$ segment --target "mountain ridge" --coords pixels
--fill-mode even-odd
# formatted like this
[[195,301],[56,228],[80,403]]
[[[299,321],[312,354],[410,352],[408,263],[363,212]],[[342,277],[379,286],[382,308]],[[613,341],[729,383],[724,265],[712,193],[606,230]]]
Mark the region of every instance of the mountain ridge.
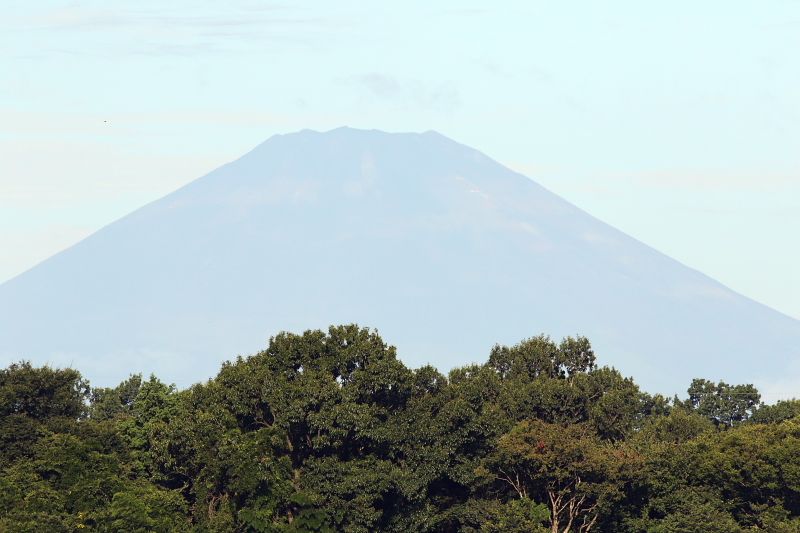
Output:
[[[462,148],[476,152],[497,164],[502,165],[499,161],[492,158],[467,145],[458,142],[433,129],[420,132],[405,131],[401,132],[390,132],[378,129],[363,129],[346,126],[340,126],[324,131],[305,128],[295,132],[275,134],[266,139],[238,158],[222,164],[214,170],[181,186],[174,190],[148,202],[104,226],[17,274],[5,280],[0,282],[0,286],[26,274],[40,265],[94,235],[108,226],[119,222],[152,204],[159,202],[179,192],[186,186],[247,156],[275,138],[303,134],[324,135],[342,131],[361,132],[370,132],[385,135],[432,135],[445,140]],[[757,305],[762,306],[791,320],[800,320],[800,319],[739,292],[700,270],[669,255],[649,244],[615,227],[569,201],[564,199],[557,193],[542,185],[523,173],[507,167],[512,172],[525,180],[535,184],[549,193],[562,199],[606,227],[621,234],[640,245],[648,248],[653,252],[679,264],[683,267],[705,277],[710,281],[719,285],[726,290],[736,293],[739,297],[744,298]]]
[[[601,363],[613,364],[648,385],[655,383],[637,373],[659,372],[659,365],[642,364],[643,359],[668,357],[667,353],[642,354],[651,345],[644,338],[623,343],[629,326],[653,330],[655,340],[675,332],[702,346],[688,358],[697,362],[703,350],[715,351],[711,338],[728,333],[746,344],[739,355],[732,340],[725,345],[742,367],[764,341],[759,336],[770,336],[767,348],[788,350],[800,337],[800,322],[740,294],[588,214],[522,174],[506,168],[480,152],[432,131],[421,133],[389,133],[343,127],[326,132],[308,130],[271,137],[240,157],[123,217],[0,286],[0,356],[7,360],[16,353],[37,360],[46,352],[57,362],[68,356],[97,365],[113,347],[112,339],[131,346],[122,356],[171,375],[178,368],[159,359],[182,361],[192,356],[204,370],[195,376],[165,376],[183,383],[209,377],[218,363],[239,353],[257,352],[280,329],[325,328],[329,323],[356,322],[379,328],[409,364],[428,362],[447,367],[482,359],[493,342],[511,343],[543,331],[554,335],[587,334],[598,349]],[[72,339],[60,350],[43,341],[31,321],[38,311],[52,330]],[[461,353],[436,354],[459,329],[453,317],[460,317],[468,329],[482,331],[467,335]],[[719,371],[726,361],[723,353],[714,352],[695,374],[716,370],[721,379],[748,375],[743,371]],[[85,341],[93,325],[116,331],[103,342]],[[107,315],[139,324],[145,332],[129,333]],[[53,304],[72,318],[50,313],[42,287],[49,288]],[[247,296],[285,307],[284,314],[257,306]],[[704,334],[683,318],[692,318],[718,332]],[[191,339],[193,331],[215,346],[209,350]],[[678,372],[672,370],[667,389],[678,387]],[[99,380],[116,379],[112,368],[98,374]],[[494,318],[482,308],[510,308]],[[424,342],[413,342],[413,330],[422,328]],[[443,325],[440,335],[430,329],[438,320]],[[550,315],[532,305],[553,308]],[[179,333],[161,331],[173,326]],[[562,301],[574,300],[574,309]]]

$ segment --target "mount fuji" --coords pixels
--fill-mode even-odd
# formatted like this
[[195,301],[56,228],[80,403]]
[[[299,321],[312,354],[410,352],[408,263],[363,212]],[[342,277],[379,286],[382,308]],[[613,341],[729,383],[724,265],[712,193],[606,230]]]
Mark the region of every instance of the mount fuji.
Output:
[[77,367],[97,385],[112,385],[136,370],[184,385],[213,376],[223,360],[262,349],[270,336],[282,330],[299,331],[352,322],[377,328],[407,365],[433,364],[441,369],[485,360],[493,343],[509,344],[543,332],[555,337],[580,334],[591,339],[600,363],[613,365],[651,391],[671,393],[684,390],[694,376],[738,383],[784,381],[800,362],[800,322],[743,296],[596,219],[532,181],[476,151],[436,133],[389,133],[342,128],[322,133],[308,130],[272,137],[246,155],[133,212],[0,286],[0,364],[21,360]]

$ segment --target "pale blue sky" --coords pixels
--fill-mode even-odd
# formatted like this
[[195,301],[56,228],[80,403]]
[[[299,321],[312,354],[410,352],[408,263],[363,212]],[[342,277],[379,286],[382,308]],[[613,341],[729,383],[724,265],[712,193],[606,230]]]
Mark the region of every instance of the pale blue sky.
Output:
[[0,283],[111,221],[238,156],[271,135],[306,128],[325,130],[343,125],[397,131],[435,130],[473,147],[528,176],[605,221],[743,293],[800,319],[800,60],[800,0],[583,1],[461,2],[382,2],[130,1],[74,2],[4,0],[0,28]]

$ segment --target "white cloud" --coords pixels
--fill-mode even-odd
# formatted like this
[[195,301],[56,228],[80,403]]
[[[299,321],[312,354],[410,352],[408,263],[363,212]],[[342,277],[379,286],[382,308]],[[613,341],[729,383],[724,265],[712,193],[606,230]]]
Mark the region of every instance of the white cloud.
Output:
[[[25,51],[24,57],[44,56],[54,52],[118,57],[119,53],[181,56],[241,51],[245,44],[253,44],[261,42],[303,45],[318,41],[330,32],[350,26],[351,20],[330,15],[320,16],[306,8],[292,4],[237,2],[196,4],[169,3],[144,1],[130,4],[100,2],[67,5],[49,9],[41,9],[25,16],[19,16],[6,20],[0,27],[50,35],[58,33],[69,37],[52,40],[46,39]],[[103,46],[90,45],[86,39],[93,35],[102,36]]]
[[347,82],[363,89],[372,97],[377,99],[382,103],[388,103],[393,102],[404,107],[410,107],[441,112],[448,114],[452,113],[461,106],[461,98],[458,90],[451,82],[429,83],[414,79],[400,79],[391,75],[377,72],[369,72],[347,78]]

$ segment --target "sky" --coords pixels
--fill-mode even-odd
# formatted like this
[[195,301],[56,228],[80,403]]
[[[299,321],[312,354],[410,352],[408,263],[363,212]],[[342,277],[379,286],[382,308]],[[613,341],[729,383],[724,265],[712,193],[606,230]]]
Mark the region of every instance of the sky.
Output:
[[800,79],[800,0],[546,1],[331,2],[181,1],[90,1],[4,0],[0,28],[0,282],[7,280],[133,210],[234,159],[272,135],[304,129],[326,130],[344,126],[391,131],[436,131],[475,148],[527,176],[604,221],[747,296],[800,319]]

